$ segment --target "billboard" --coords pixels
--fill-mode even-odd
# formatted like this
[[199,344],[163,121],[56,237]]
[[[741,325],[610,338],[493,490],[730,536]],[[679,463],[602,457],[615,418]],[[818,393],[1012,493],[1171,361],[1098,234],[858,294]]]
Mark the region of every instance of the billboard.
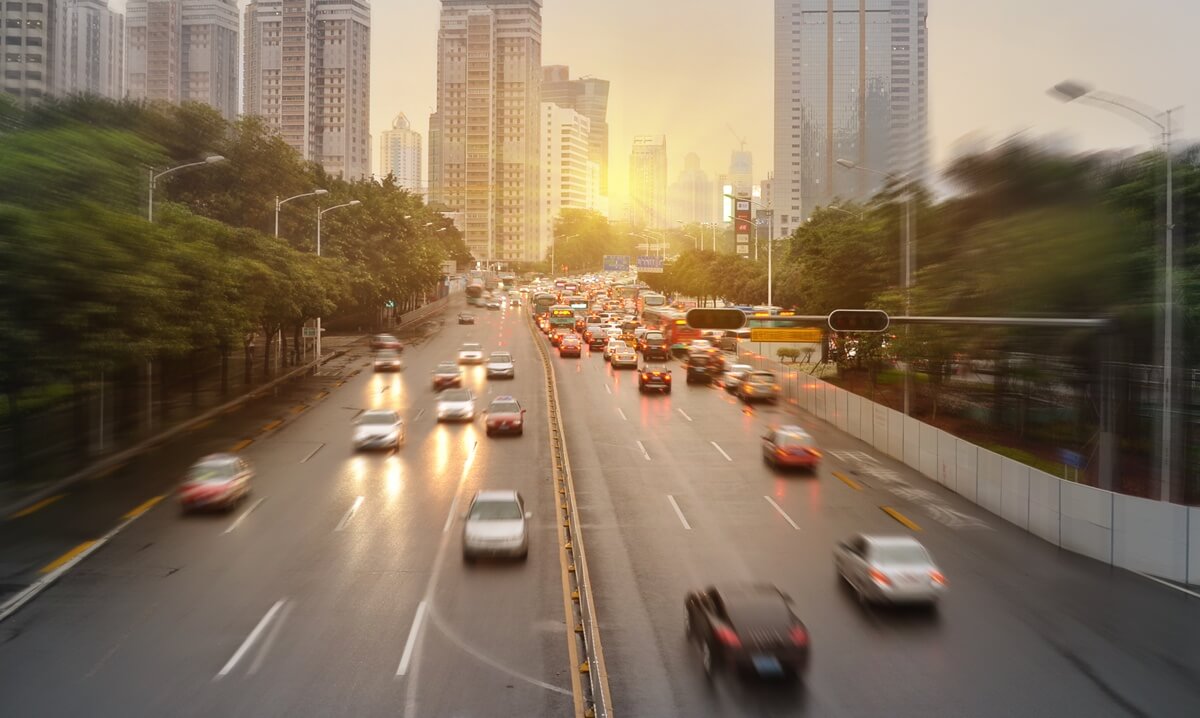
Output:
[[603,271],[610,272],[625,272],[629,271],[629,256],[625,255],[604,255],[603,266]]
[[734,204],[734,229],[736,252],[740,255],[749,255],[750,249],[751,224],[752,218],[752,203],[748,197],[739,197]]
[[640,273],[663,273],[663,258],[654,256],[637,256],[637,271]]

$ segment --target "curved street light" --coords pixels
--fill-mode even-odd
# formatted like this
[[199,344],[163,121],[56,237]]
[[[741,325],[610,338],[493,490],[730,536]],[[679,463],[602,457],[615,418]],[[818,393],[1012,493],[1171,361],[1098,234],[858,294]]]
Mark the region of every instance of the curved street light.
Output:
[[274,237],[279,237],[279,222],[280,210],[283,205],[294,200],[314,196],[318,196],[328,194],[328,190],[322,189],[317,189],[310,192],[297,195],[281,200],[277,195],[275,201]]
[[[361,205],[360,200],[352,200],[348,202],[323,209],[318,206],[317,215],[316,253],[319,258],[321,255],[321,239],[322,217],[327,213],[342,208]],[[320,360],[322,353],[322,317],[316,317],[316,328],[317,332],[316,337],[315,347],[317,359]]]
[[183,170],[200,166],[214,164],[226,161],[225,157],[221,155],[210,155],[203,160],[177,166],[157,173],[151,167],[150,172],[148,202],[148,222],[154,223],[154,193],[158,179],[167,175]]
[[1127,97],[1097,90],[1082,82],[1068,80],[1059,83],[1049,90],[1048,94],[1064,102],[1081,101],[1118,114],[1129,115],[1158,130],[1166,162],[1164,262],[1163,333],[1162,339],[1163,367],[1162,417],[1160,443],[1160,501],[1171,501],[1173,470],[1173,440],[1175,427],[1180,418],[1174,416],[1175,368],[1174,346],[1176,293],[1174,287],[1175,261],[1173,243],[1173,165],[1172,160],[1173,114],[1179,107],[1160,111]]

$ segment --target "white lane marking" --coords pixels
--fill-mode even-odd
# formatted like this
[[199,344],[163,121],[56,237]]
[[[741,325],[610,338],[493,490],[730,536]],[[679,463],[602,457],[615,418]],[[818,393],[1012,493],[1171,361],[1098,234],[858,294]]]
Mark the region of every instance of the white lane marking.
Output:
[[413,420],[414,422],[420,419],[423,414],[425,413],[425,408],[421,408],[416,415]]
[[625,414],[622,409],[618,407],[618,409],[617,410],[623,420],[628,420]]
[[445,523],[443,529],[443,533],[448,532],[451,527],[456,515],[456,514],[459,497],[457,493],[454,497]]
[[260,498],[232,522],[222,534],[228,534],[235,530],[243,521],[265,501],[265,498]]
[[303,459],[302,459],[300,463],[306,463],[317,453],[326,445],[322,442],[311,452]]
[[784,518],[793,529],[800,530],[800,528],[792,518],[769,496],[764,496],[763,498]]
[[1193,597],[1200,598],[1200,594],[1151,575],[1141,572],[1134,572],[1150,580],[1176,590]]
[[681,523],[686,530],[691,530],[691,526],[686,519],[674,497],[672,495],[668,495],[667,497]]
[[694,420],[682,409],[677,409],[677,410],[687,421],[691,422]]
[[429,610],[430,619],[443,635],[462,650],[483,663],[505,674],[546,690],[568,696],[573,695],[571,691],[514,671],[496,660],[491,658],[469,645],[443,621],[435,607]]
[[416,613],[396,674],[398,676],[403,676],[407,674],[410,663],[416,643],[416,639],[419,633],[428,605],[427,600],[422,600],[418,605]]
[[645,446],[642,441],[639,440],[635,442],[646,460],[648,461],[652,460]]
[[712,446],[728,461],[731,462],[733,461],[731,457],[714,441],[711,441]]
[[364,496],[358,496],[347,512],[343,517],[335,529],[338,532],[343,531],[362,505],[364,501]]
[[610,395],[613,393],[612,390],[608,384],[607,383],[604,385],[606,390]]
[[261,667],[265,659],[278,636],[285,621],[294,607],[294,603],[287,603],[284,608],[277,621],[272,624],[270,631],[265,641],[264,641],[248,671],[248,675],[254,675]]
[[253,645],[281,608],[285,604],[285,600],[281,599],[274,604],[263,617],[239,647],[230,659],[215,676],[213,680],[219,680],[230,673]]

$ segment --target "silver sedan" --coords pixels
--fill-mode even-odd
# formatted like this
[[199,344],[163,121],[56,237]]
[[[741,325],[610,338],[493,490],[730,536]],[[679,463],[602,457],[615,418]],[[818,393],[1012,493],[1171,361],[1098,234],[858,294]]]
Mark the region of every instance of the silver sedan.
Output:
[[837,544],[834,550],[835,565],[841,577],[856,591],[862,603],[934,603],[945,593],[947,581],[926,550],[916,539],[908,536],[872,536],[859,534]]

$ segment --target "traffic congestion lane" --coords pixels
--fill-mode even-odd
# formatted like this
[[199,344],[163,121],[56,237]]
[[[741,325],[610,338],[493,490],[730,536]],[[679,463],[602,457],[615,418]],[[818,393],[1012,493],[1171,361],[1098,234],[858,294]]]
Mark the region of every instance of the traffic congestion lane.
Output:
[[[409,425],[409,445],[397,456],[352,456],[349,445],[349,416],[380,395],[379,379],[363,374],[336,394],[337,400],[307,414],[275,438],[251,450],[260,469],[256,498],[267,499],[247,516],[201,517],[181,522],[166,506],[150,513],[14,619],[15,638],[0,648],[1,705],[38,708],[39,715],[72,715],[85,708],[96,715],[227,714],[259,715],[289,706],[296,715],[363,714],[377,707],[403,704],[414,685],[394,675],[420,600],[424,597],[468,450],[475,445],[475,426],[435,426],[430,416]],[[499,620],[489,628],[506,634],[518,672],[535,676],[556,659],[541,654],[554,646]],[[544,581],[521,581],[504,587],[525,594],[518,607],[555,606],[562,623],[561,587],[551,584],[541,604]],[[464,653],[454,672],[426,671],[421,687],[453,681],[461,698],[485,700],[460,687],[461,676],[483,675],[490,667],[470,665]],[[433,365],[456,346],[455,338],[443,338],[409,357],[409,373]],[[265,619],[265,629],[222,679],[213,680]],[[533,554],[555,555],[554,543],[541,547],[542,533],[535,533]],[[491,446],[481,440],[476,460],[489,461]],[[516,692],[538,705],[545,691]],[[428,399],[427,374],[412,389]],[[474,646],[482,631],[469,623],[466,632]],[[311,443],[337,437],[311,456]],[[558,651],[559,666],[566,667],[565,636]],[[487,613],[490,601],[480,595],[477,612]],[[531,411],[530,424],[541,423],[543,445],[546,425]],[[364,499],[353,516],[347,513],[360,495]],[[534,509],[550,516],[549,504]],[[530,376],[529,391],[541,385]]]
[[[595,463],[592,471],[577,474],[584,520],[591,527],[589,544],[615,693],[645,695],[653,708],[637,715],[672,712],[724,715],[761,710],[853,714],[962,708],[961,714],[998,715],[1085,706],[1099,716],[1122,711],[1121,702],[1079,657],[1095,649],[1094,642],[1075,626],[1107,627],[1115,616],[1077,618],[1079,593],[1104,594],[1113,583],[1108,568],[1060,553],[1009,526],[988,535],[1003,548],[991,561],[951,557],[949,545],[976,546],[978,539],[948,529],[923,531],[923,538],[950,577],[953,588],[941,613],[862,611],[837,582],[831,556],[833,542],[857,531],[902,532],[906,530],[879,509],[883,500],[871,490],[857,492],[831,474],[836,461],[827,460],[818,477],[780,476],[762,466],[760,439],[765,424],[794,420],[774,409],[747,409],[721,391],[680,381],[670,396],[638,396],[633,373],[613,372],[597,356],[596,365],[572,386],[559,382],[566,407],[594,404],[588,432],[609,444],[626,445],[639,436],[655,468],[635,475],[636,469]],[[680,607],[685,591],[739,572],[776,583],[795,597],[814,637],[814,658],[805,701],[787,693],[723,681],[709,692],[690,649],[673,650],[670,637],[682,634]],[[605,513],[621,516],[635,506],[653,505],[662,477],[677,473],[665,464],[683,467],[691,490],[676,499],[691,525],[687,544],[675,547],[666,562],[639,548],[652,539],[638,523],[607,524]],[[670,565],[695,561],[687,554],[703,532],[734,549],[733,567],[712,563],[719,575],[681,582]],[[1133,592],[1109,604],[1111,614],[1125,610],[1131,599],[1153,615],[1156,605],[1181,603],[1127,574],[1117,588]],[[1187,683],[1174,670],[1159,679],[1167,698],[1151,697],[1156,687],[1132,694],[1156,709],[1195,705]],[[857,452],[869,447],[801,418],[827,450]],[[646,618],[638,628],[659,633],[652,645],[628,631],[623,615],[641,597]],[[1138,648],[1112,646],[1099,658],[1103,674],[1144,653]],[[1035,552],[1061,575],[1057,584],[1026,576],[1027,553]],[[1169,617],[1155,619],[1152,634],[1188,623],[1182,611],[1172,609]],[[1042,615],[1070,627],[1058,641],[1046,641]],[[574,466],[578,447],[588,457],[581,432],[567,429]],[[621,588],[620,618],[608,602],[611,583]],[[609,560],[624,547],[630,570]],[[663,665],[668,680],[641,680]],[[683,683],[677,702],[661,686]],[[872,676],[872,690],[859,686],[865,670]],[[1012,692],[1013,683],[1036,687],[1036,691]],[[896,471],[919,488],[924,480],[900,471]],[[1060,583],[1078,587],[1079,592],[1057,590]],[[1012,587],[998,593],[996,581]]]

